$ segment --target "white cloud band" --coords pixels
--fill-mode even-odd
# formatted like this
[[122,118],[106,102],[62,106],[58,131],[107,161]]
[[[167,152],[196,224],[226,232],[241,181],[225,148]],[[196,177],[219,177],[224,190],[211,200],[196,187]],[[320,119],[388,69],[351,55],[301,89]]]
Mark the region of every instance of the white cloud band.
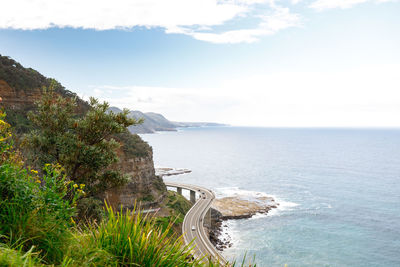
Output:
[[386,2],[395,1],[397,0],[318,0],[313,2],[310,6],[312,8],[320,11],[328,9],[339,8],[343,9],[350,8],[358,4],[369,2],[381,3]]
[[[217,43],[227,43],[250,42],[256,41],[260,36],[272,34],[285,28],[297,25],[299,15],[292,15],[288,9],[277,7],[272,0],[170,0],[84,0],[13,0],[13,1],[0,1],[0,9],[3,13],[0,17],[0,29],[20,29],[24,30],[45,29],[53,27],[66,27],[101,30],[118,29],[130,29],[136,27],[163,27],[167,33],[177,33],[189,35],[197,39]],[[219,32],[214,31],[212,27],[219,26],[240,17],[251,17],[259,20],[259,25],[249,29],[243,29],[223,30]],[[262,5],[268,9],[269,14],[264,17],[255,17],[255,5]],[[281,25],[277,29],[276,25]]]

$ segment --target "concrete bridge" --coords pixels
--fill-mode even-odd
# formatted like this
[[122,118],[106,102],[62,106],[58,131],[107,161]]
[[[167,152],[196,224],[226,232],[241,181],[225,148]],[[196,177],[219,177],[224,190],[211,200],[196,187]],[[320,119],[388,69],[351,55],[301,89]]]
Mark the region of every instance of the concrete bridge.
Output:
[[[173,187],[177,188],[177,192],[182,195],[182,190],[185,189],[190,191],[190,200],[193,204],[192,208],[186,213],[182,226],[182,231],[185,243],[188,244],[193,241],[194,247],[194,256],[198,258],[203,258],[204,262],[210,256],[212,260],[218,261],[224,265],[228,263],[223,256],[219,254],[219,253],[209,239],[209,233],[205,230],[204,226],[211,227],[211,216],[210,207],[215,197],[213,192],[205,188],[199,186],[176,183],[168,182],[164,182],[167,187]],[[198,197],[196,202],[196,193]]]
[[[186,189],[190,191],[190,200],[192,203],[193,205],[196,201],[196,191],[193,190],[189,188],[185,188]],[[182,195],[182,189],[185,187],[179,186],[177,184],[176,189],[177,187],[177,192],[178,194]],[[176,187],[174,186],[169,186],[172,187]]]
[[[190,203],[195,204],[197,200],[205,197],[207,197],[201,193],[204,193],[204,190],[198,189],[201,187],[198,187],[196,192],[195,186],[182,184],[172,183],[165,182],[166,186],[169,187],[174,187],[176,188],[179,195],[183,195],[181,190],[188,190],[190,193]],[[210,229],[211,227],[211,209],[208,209],[204,218],[202,221],[204,226]]]

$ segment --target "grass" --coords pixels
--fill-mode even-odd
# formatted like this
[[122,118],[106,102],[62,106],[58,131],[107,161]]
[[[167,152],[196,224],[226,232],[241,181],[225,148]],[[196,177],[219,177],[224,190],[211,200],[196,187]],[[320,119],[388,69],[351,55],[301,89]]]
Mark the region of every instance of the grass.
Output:
[[[120,266],[188,266],[192,251],[192,247],[184,244],[181,236],[177,238],[173,235],[169,235],[171,228],[171,224],[164,230],[160,227],[156,225],[156,221],[154,217],[144,216],[141,212],[133,213],[114,212],[111,207],[106,206],[108,218],[97,226],[90,229],[91,234],[90,240],[93,244],[114,256]],[[197,264],[194,260],[190,265]]]
[[172,191],[168,191],[168,196],[167,194],[168,201],[166,204],[166,206],[174,210],[175,213],[183,216],[188,212],[192,205],[186,198]]
[[24,252],[21,248],[19,249],[13,249],[1,243],[0,248],[0,266],[11,266],[32,267],[41,266],[37,254],[33,253],[31,249],[26,252]]

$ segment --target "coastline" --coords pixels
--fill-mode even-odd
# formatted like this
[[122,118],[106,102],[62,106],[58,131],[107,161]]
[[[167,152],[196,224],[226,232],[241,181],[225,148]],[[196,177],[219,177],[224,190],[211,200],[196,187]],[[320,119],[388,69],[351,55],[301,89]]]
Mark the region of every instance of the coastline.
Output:
[[[233,242],[228,230],[229,227],[227,222],[234,220],[249,219],[257,215],[267,215],[272,209],[277,209],[280,205],[275,198],[262,192],[248,191],[233,187],[231,188],[223,188],[216,191],[223,191],[219,192],[218,196],[214,201],[210,208],[211,216],[211,224],[208,228],[209,240],[218,251],[222,251],[233,246]],[[181,175],[192,171],[189,169],[183,168],[157,167],[156,170],[156,175],[161,176],[159,177]]]
[[[251,198],[241,195],[236,194],[236,195],[216,199],[212,206],[211,218],[212,218],[211,228],[209,234],[210,240],[216,248],[220,251],[233,246],[232,236],[229,233],[228,229],[229,227],[227,221],[234,220],[249,219],[257,215],[267,215],[272,209],[276,209],[280,206],[273,197],[267,196],[263,193],[257,192],[256,194],[251,196]],[[250,190],[245,193],[249,194]]]

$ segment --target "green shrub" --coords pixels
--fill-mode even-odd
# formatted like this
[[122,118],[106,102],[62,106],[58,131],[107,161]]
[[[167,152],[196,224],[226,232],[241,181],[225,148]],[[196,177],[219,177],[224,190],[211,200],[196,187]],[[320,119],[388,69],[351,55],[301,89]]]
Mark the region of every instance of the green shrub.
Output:
[[100,200],[93,197],[85,197],[87,198],[82,198],[77,201],[77,220],[84,223],[91,223],[100,222],[103,218],[104,211],[103,210],[103,204]]
[[0,242],[6,243],[12,246],[18,246],[21,250],[29,251],[33,248],[45,261],[55,263],[61,262],[70,234],[70,228],[73,224],[71,219],[75,214],[75,200],[80,195],[75,192],[79,190],[83,193],[82,188],[77,189],[78,185],[73,185],[68,182],[62,172],[61,166],[46,164],[43,170],[43,175],[39,176],[38,171],[22,168],[22,162],[19,158],[17,152],[13,150],[11,139],[10,126],[3,120],[5,115],[0,111],[0,150],[1,154],[0,177]]
[[139,211],[135,215],[135,210],[131,214],[120,212],[114,213],[111,207],[106,205],[107,217],[96,227],[91,228],[90,242],[97,245],[95,246],[106,251],[115,257],[115,259],[120,266],[191,266],[200,264],[196,261],[190,263],[192,250],[191,246],[184,245],[181,237],[169,236],[171,225],[163,230],[156,224],[154,217],[143,216]]
[[77,230],[72,234],[72,238],[68,249],[65,253],[64,260],[62,266],[79,266],[81,267],[86,266],[118,266],[114,256],[108,252],[104,250],[99,248],[92,242],[90,242],[90,234],[85,231]]
[[123,132],[115,135],[115,139],[121,143],[122,143],[122,148],[125,154],[130,157],[146,157],[150,156],[152,152],[152,148],[148,145],[148,143],[144,141],[136,134],[132,134],[127,130]]
[[68,177],[76,183],[85,184],[88,195],[95,196],[102,194],[108,189],[128,183],[128,177],[119,170],[110,167],[119,161],[116,151],[121,145],[111,136],[126,131],[126,127],[138,122],[128,116],[128,110],[118,113],[108,112],[109,104],[105,102],[101,103],[94,98],[90,98],[89,109],[82,117],[75,111],[78,104],[76,98],[66,98],[59,96],[50,86],[49,90],[45,90],[34,111],[27,115],[36,129],[24,136],[23,146],[26,150],[26,154],[31,163],[37,166],[41,166],[46,163],[58,163],[63,166]]
[[32,130],[33,129],[33,125],[32,124],[29,120],[26,115],[27,111],[23,109],[21,110],[19,109],[5,108],[5,110],[7,114],[7,122],[11,125],[12,125],[14,132],[18,134],[26,133]]
[[177,215],[181,215],[183,216],[188,212],[192,205],[186,198],[172,191],[168,191],[168,197],[167,201],[166,206],[172,209],[173,209],[176,214]]
[[19,266],[28,267],[34,267],[41,266],[40,261],[36,254],[32,252],[32,249],[26,252],[24,252],[20,249],[18,250],[12,249],[4,245],[0,244],[0,266],[3,267],[11,267],[15,266],[15,267]]
[[73,186],[68,186],[65,178],[57,167],[51,165],[47,165],[44,170],[45,174],[41,177],[31,174],[37,174],[33,169],[30,173],[26,170],[11,164],[4,164],[0,166],[0,193],[1,197],[0,202],[0,233],[2,241],[12,245],[19,244],[27,250],[33,246],[47,262],[60,262],[63,257],[63,252],[70,236],[70,228],[73,224],[72,218],[75,214],[75,209],[73,206],[76,198],[69,195],[77,195],[72,192]]

